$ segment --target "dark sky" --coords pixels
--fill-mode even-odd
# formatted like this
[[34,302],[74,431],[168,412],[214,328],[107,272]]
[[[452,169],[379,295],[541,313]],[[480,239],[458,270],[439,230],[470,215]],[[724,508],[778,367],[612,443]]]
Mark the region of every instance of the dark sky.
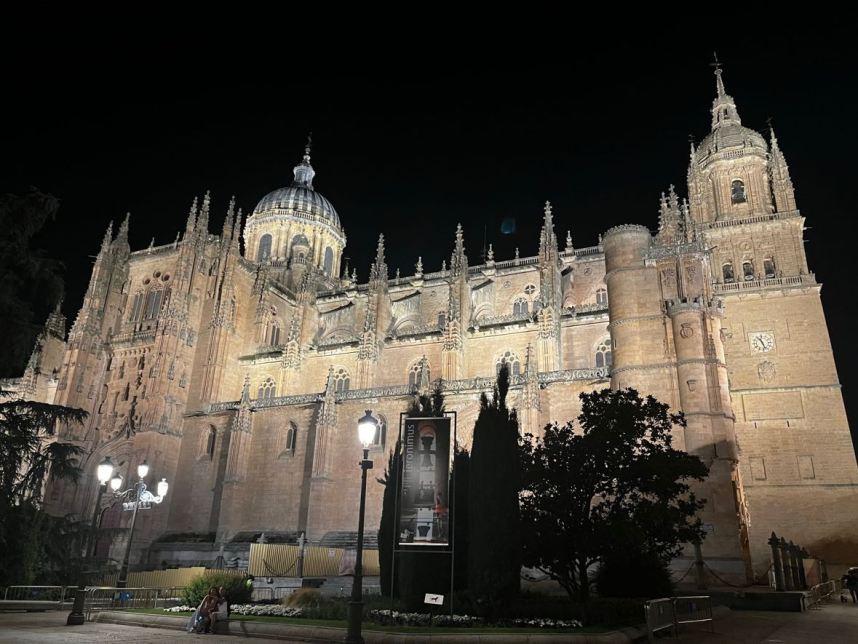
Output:
[[[715,85],[710,65],[714,49],[725,66],[724,78],[745,125],[762,131],[771,116],[792,173],[799,207],[806,216],[809,264],[824,286],[822,295],[849,412],[858,419],[858,367],[853,327],[858,311],[848,256],[855,254],[855,151],[858,147],[858,121],[854,37],[844,30],[784,27],[761,23],[752,28],[717,29],[718,37],[681,27],[642,31],[640,38],[622,37],[602,23],[599,33],[577,27],[551,35],[511,36],[480,44],[464,29],[420,39],[371,37],[347,39],[298,23],[275,37],[236,39],[229,34],[125,30],[107,40],[64,30],[3,42],[4,118],[0,136],[0,192],[17,192],[32,184],[63,200],[57,220],[36,242],[67,265],[67,315],[79,307],[91,262],[107,223],[130,210],[132,247],[171,242],[183,224],[192,198],[210,188],[213,195],[213,231],[217,233],[231,194],[247,212],[269,191],[289,183],[309,129],[314,132],[315,187],[335,204],[348,234],[347,255],[365,281],[378,233],[385,233],[390,270],[410,273],[419,254],[427,270],[437,270],[450,253],[456,222],[462,222],[472,263],[479,263],[484,231],[500,259],[536,252],[543,201],[553,201],[560,239],[570,227],[577,247],[595,244],[598,233],[623,222],[656,226],[659,193],[673,182],[684,195],[689,134],[699,140],[708,132]],[[516,218],[517,233],[502,236],[499,224],[506,217]]]

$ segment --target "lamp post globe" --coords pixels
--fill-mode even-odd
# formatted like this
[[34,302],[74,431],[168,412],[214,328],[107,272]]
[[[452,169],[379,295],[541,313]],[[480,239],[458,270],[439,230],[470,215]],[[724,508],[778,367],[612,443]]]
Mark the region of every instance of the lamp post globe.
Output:
[[118,473],[110,479],[110,486],[113,492],[118,492],[123,484],[123,477]]
[[108,455],[96,468],[97,477],[101,485],[106,485],[113,475],[114,467],[112,461]]
[[147,462],[145,459],[137,468],[137,472],[140,479],[144,479],[147,475],[149,471],[149,467]]
[[165,478],[162,478],[157,485],[157,489],[158,497],[164,498],[168,491],[169,485]]
[[352,592],[349,604],[348,619],[348,626],[346,642],[355,644],[364,642],[361,633],[361,627],[363,606],[362,595],[362,559],[365,512],[367,471],[372,468],[373,463],[369,458],[369,446],[373,443],[379,426],[378,422],[372,415],[372,410],[366,410],[365,415],[358,420],[358,433],[359,439],[363,446],[363,457],[360,462],[361,472],[361,480],[358,533]]

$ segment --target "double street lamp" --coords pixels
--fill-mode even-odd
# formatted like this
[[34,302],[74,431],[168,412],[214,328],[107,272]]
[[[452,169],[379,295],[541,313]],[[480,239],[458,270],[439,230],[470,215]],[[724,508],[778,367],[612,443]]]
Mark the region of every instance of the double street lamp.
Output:
[[97,476],[100,483],[98,495],[92,521],[91,532],[90,556],[94,556],[95,546],[95,528],[102,495],[107,488],[108,482],[115,500],[123,499],[123,510],[132,512],[129,533],[117,587],[122,588],[127,587],[127,577],[134,529],[138,510],[150,509],[152,503],[160,504],[166,495],[169,487],[165,477],[157,483],[157,496],[152,494],[148,489],[144,480],[149,471],[149,466],[145,460],[136,468],[139,479],[133,486],[120,491],[123,485],[123,478],[118,472],[114,474],[115,468],[108,455],[97,467]]
[[362,612],[363,607],[362,594],[362,560],[367,471],[373,467],[373,463],[369,458],[369,447],[374,441],[379,425],[377,420],[373,418],[371,410],[366,410],[365,415],[359,419],[358,424],[359,439],[363,446],[363,457],[359,464],[361,468],[361,486],[356,557],[351,598],[349,604],[349,614],[346,642],[355,644],[364,642],[361,634]]

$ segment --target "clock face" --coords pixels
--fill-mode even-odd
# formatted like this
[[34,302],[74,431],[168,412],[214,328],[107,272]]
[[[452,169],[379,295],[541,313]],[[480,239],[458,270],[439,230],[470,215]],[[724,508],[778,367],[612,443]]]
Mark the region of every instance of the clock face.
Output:
[[774,347],[774,338],[773,334],[766,332],[758,332],[750,335],[750,343],[752,350],[759,353],[771,351]]

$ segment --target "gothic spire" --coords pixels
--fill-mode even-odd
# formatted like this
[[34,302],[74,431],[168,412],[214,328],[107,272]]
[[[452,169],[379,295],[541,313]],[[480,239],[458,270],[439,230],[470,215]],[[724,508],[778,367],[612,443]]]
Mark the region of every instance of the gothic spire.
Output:
[[465,253],[462,224],[458,223],[455,235],[454,249],[451,257],[450,268],[452,275],[457,275],[467,271],[467,259]]
[[557,252],[557,241],[553,226],[553,219],[552,206],[550,202],[546,200],[544,208],[544,217],[543,224],[540,235],[540,255],[547,258]]
[[191,205],[188,216],[186,224],[185,235],[185,239],[191,236],[196,226],[196,221],[198,210],[198,200],[197,196],[195,196]]
[[112,231],[113,233],[113,221],[111,220],[106,230],[102,243],[100,253],[101,254],[105,253],[109,248],[113,240]]
[[384,237],[381,233],[378,238],[376,257],[371,270],[370,279],[387,279],[387,266],[385,262],[385,256]]
[[239,208],[235,219],[232,233],[230,253],[237,256],[240,254],[240,236],[243,213],[241,208]]
[[202,240],[206,240],[208,233],[208,228],[210,204],[210,191],[207,190],[203,199],[200,209],[197,224],[198,232]]
[[312,190],[313,186],[312,182],[315,175],[315,172],[311,164],[312,131],[310,132],[305,146],[303,158],[301,162],[293,168],[293,173],[294,177],[292,186],[304,187]]
[[728,125],[740,125],[741,123],[734,100],[728,93],[727,95],[722,76],[722,69],[716,58],[715,68],[716,84],[716,97],[713,102],[712,111],[712,129]]
[[121,225],[115,241],[117,245],[123,244],[126,245],[128,244],[128,236],[130,220],[130,212],[126,212],[126,215]]
[[230,200],[223,228],[221,240],[224,245],[228,245],[232,234],[233,226],[235,203],[235,196],[233,195]]

